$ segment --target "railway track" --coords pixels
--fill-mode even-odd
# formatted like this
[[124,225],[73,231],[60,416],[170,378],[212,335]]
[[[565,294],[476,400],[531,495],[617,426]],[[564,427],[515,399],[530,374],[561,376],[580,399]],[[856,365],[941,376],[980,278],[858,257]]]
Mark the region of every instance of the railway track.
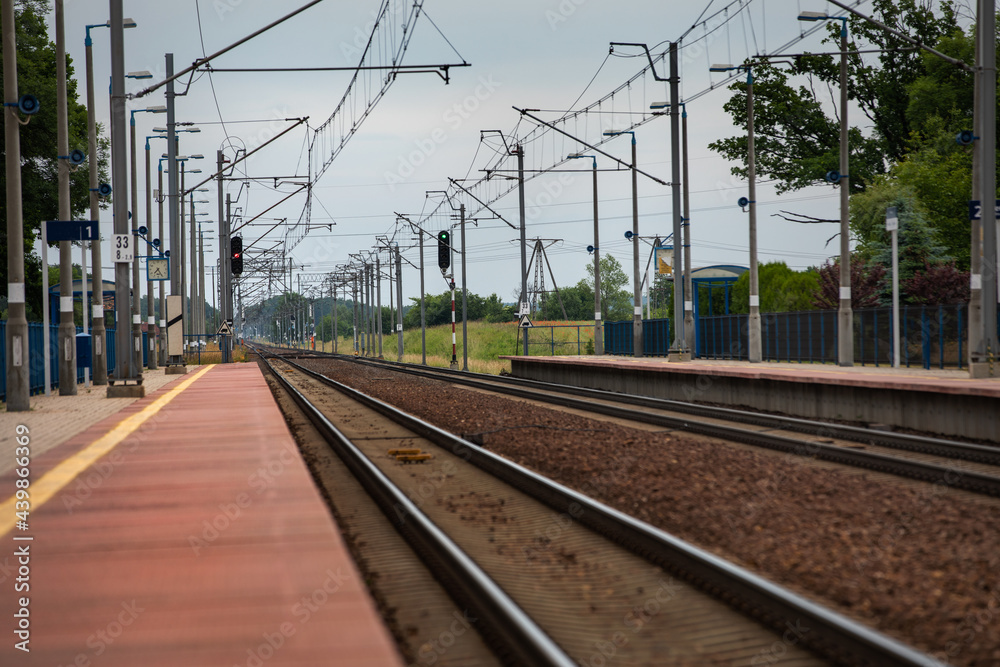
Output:
[[[817,659],[804,646],[830,661],[847,664],[935,664],[932,658],[650,526],[295,363],[286,358],[271,365],[274,375],[323,433],[379,505],[461,605],[474,609],[489,644],[500,649],[504,660],[518,664],[594,664],[612,652],[619,664],[654,664],[668,658],[678,664],[731,663],[773,658],[776,645],[790,664],[817,664]],[[406,465],[386,455],[387,449],[419,449],[433,458],[422,465]],[[433,491],[415,503],[411,489],[427,487]]]
[[[337,355],[338,359],[381,366],[416,376],[433,378],[476,389],[500,393],[518,398],[741,443],[932,483],[1000,498],[1000,447],[830,423],[678,401],[652,398],[508,377],[484,375],[438,368],[417,367],[409,364]],[[332,358],[331,353],[297,353],[298,358]]]

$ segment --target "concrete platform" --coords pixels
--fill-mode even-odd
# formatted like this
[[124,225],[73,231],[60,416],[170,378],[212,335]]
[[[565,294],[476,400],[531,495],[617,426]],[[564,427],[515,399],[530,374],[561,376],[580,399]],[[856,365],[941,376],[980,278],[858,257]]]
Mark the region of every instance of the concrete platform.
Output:
[[663,359],[604,356],[576,357],[540,357],[504,356],[511,361],[513,376],[531,379],[662,398],[749,408],[807,418],[833,419],[864,424],[878,424],[1000,443],[1000,379],[970,379],[967,372],[817,365],[766,362],[758,364],[734,361],[700,360],[674,364]]
[[[42,427],[34,428],[32,412],[3,415],[5,432],[22,423],[30,428],[30,510],[25,527],[15,526],[15,469],[0,475],[0,534],[6,545],[0,556],[0,580],[7,591],[0,599],[0,627],[7,638],[0,646],[0,665],[344,665],[401,665],[395,645],[383,624],[255,363],[197,367],[44,452]],[[29,653],[17,649],[21,625],[27,634]],[[27,559],[28,575],[18,574],[18,558]],[[27,588],[15,593],[15,577],[22,576]]]

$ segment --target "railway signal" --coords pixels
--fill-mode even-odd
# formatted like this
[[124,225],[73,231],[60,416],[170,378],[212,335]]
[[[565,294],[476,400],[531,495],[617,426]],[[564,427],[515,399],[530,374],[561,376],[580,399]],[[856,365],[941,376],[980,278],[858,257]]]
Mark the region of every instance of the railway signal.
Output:
[[231,261],[232,273],[235,275],[240,275],[243,271],[243,250],[242,237],[231,237]]
[[438,233],[438,264],[440,269],[447,270],[450,266],[450,256],[451,252],[450,233],[448,230],[444,230]]

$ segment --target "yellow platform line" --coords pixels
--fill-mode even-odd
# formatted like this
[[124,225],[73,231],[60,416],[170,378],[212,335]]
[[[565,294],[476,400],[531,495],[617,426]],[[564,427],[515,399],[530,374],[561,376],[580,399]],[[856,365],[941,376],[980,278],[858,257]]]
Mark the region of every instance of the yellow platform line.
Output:
[[[127,417],[112,428],[109,432],[75,454],[64,460],[37,481],[30,484],[29,488],[31,512],[35,511],[72,481],[134,432],[144,423],[156,414],[187,388],[215,366],[207,366],[165,393],[140,411]],[[18,520],[15,514],[15,506],[16,496],[12,496],[0,505],[0,537],[6,534],[14,528]]]

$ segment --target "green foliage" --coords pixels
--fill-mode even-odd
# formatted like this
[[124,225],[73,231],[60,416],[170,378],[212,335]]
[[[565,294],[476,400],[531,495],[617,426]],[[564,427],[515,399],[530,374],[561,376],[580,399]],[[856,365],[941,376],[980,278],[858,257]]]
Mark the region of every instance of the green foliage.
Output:
[[[469,320],[486,320],[492,322],[506,322],[514,319],[514,307],[504,305],[499,296],[494,293],[485,298],[479,295],[469,292],[466,297]],[[425,318],[427,327],[451,323],[452,293],[449,289],[439,295],[426,295],[424,299]],[[420,297],[410,297],[411,305],[404,312],[404,329],[420,328]],[[455,313],[456,321],[462,321],[462,291],[455,291]]]
[[[22,197],[28,310],[29,316],[41,313],[41,284],[40,262],[31,257],[42,221],[58,219],[58,166],[55,44],[48,39],[46,24],[47,3],[37,0],[21,0],[16,7],[16,29],[18,84],[19,94],[33,93],[39,100],[40,108],[27,125],[20,126]],[[78,102],[77,86],[71,60],[67,55],[67,99],[70,149],[88,150],[86,107]],[[89,168],[86,164],[70,175],[71,214],[76,219],[82,217],[89,207]],[[7,284],[7,251],[6,224],[0,231],[0,283]],[[99,143],[99,162],[102,180],[107,180],[107,140]],[[0,219],[7,220],[7,200],[0,197]],[[6,174],[0,169],[0,191],[6,191]],[[0,54],[0,81],[2,81],[2,54]]]
[[[904,194],[884,202],[885,206],[896,206],[899,221],[898,242],[899,282],[902,286],[913,278],[915,274],[924,272],[928,267],[952,261],[945,246],[937,241],[935,231],[928,222],[925,210],[917,204],[914,197]],[[885,209],[884,205],[881,209],[881,228],[873,227],[871,234],[864,246],[865,256],[870,257],[871,261],[891,271],[892,262],[891,247],[891,233],[884,230]],[[889,279],[883,284],[880,291],[881,303],[886,304],[891,302],[891,274]],[[904,303],[911,303],[904,293],[903,298]],[[877,209],[869,215],[874,218],[878,213]]]
[[[760,312],[783,312],[808,310],[813,308],[813,299],[819,285],[819,273],[814,269],[798,272],[790,268],[783,261],[775,261],[758,265],[758,274],[760,305]],[[749,313],[749,272],[745,272],[733,285],[730,313]]]
[[[543,295],[539,311],[536,316],[539,320],[548,321],[568,320],[572,321],[585,320],[592,320],[594,311],[594,293],[593,288],[585,279],[578,282],[575,286],[560,289],[557,296],[554,292]],[[562,309],[565,308],[565,317]]]
[[[851,192],[862,192],[891,163],[901,161],[911,148],[911,135],[932,115],[953,119],[971,109],[971,78],[933,56],[907,48],[909,43],[853,15],[848,22],[849,50],[884,49],[877,55],[853,55],[848,58],[848,97],[863,112],[849,132]],[[840,77],[839,56],[807,55],[797,59],[789,71],[766,64],[754,64],[755,130],[758,174],[776,179],[778,193],[821,182],[827,171],[839,169],[839,97]],[[911,0],[874,0],[874,16],[891,25],[905,25],[910,36],[928,44],[935,44],[959,57],[967,58],[970,48],[959,27],[951,3],[943,2],[937,15],[928,3]],[[736,163],[732,173],[746,177],[747,141],[745,135],[718,140],[709,147]],[[746,83],[738,82],[729,87],[735,93],[724,107],[739,128],[747,128]],[[840,21],[829,21],[824,49],[831,52],[840,51]],[[789,73],[805,83],[795,86],[790,82]],[[874,125],[871,133],[860,131],[863,125]],[[829,116],[826,109],[837,110]]]
[[[850,266],[851,307],[854,309],[875,307],[881,304],[881,296],[885,289],[885,280],[886,270],[883,265],[853,256]],[[819,270],[819,286],[814,299],[814,307],[821,309],[837,309],[839,305],[840,273],[840,264],[839,259],[825,263]]]
[[[604,254],[600,260],[601,294],[601,309],[603,322],[632,320],[633,297],[631,291],[625,287],[630,284],[630,279],[626,274],[621,265],[611,254]],[[592,296],[594,291],[594,263],[590,262],[587,266],[588,277],[584,281]],[[592,314],[583,319],[593,319]]]

